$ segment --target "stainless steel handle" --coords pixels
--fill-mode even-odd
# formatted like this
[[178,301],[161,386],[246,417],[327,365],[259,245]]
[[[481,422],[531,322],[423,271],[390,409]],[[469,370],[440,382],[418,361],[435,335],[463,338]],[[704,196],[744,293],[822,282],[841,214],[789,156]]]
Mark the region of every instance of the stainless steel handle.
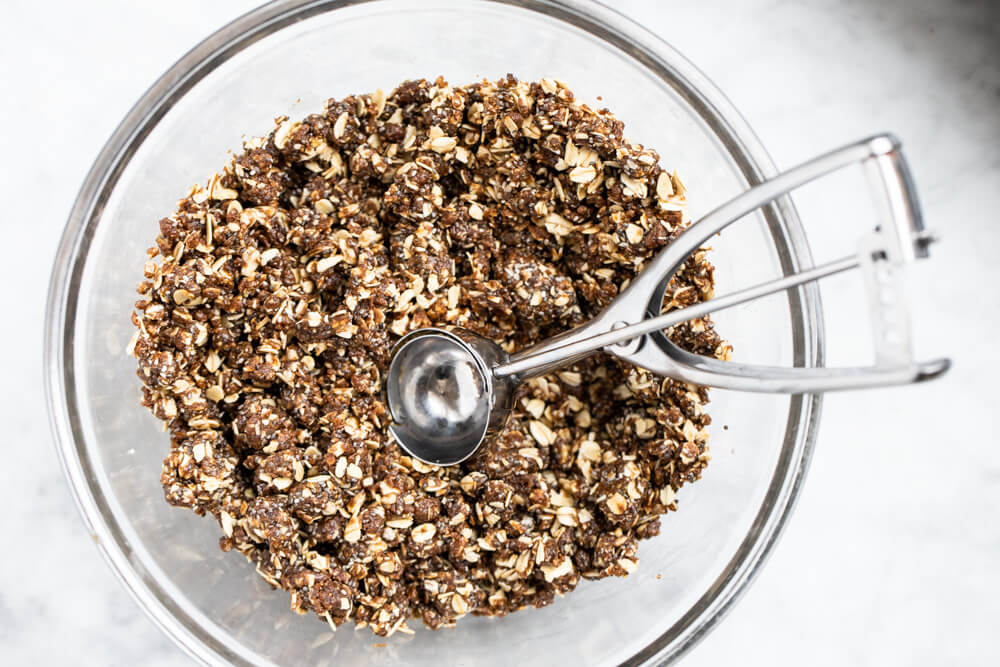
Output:
[[[662,375],[703,385],[757,392],[804,393],[900,384],[936,377],[951,365],[946,359],[917,363],[913,358],[908,316],[899,272],[905,263],[927,256],[932,237],[925,232],[912,179],[898,140],[890,134],[875,135],[818,157],[754,187],[718,207],[683,232],[657,256],[615,301],[592,322],[520,352],[493,370],[496,376],[530,377],[564,365],[600,349]],[[882,224],[859,243],[858,253],[824,265],[667,314],[660,313],[667,284],[686,259],[711,237],[749,213],[802,185],[858,162],[865,166]],[[670,342],[661,331],[678,323],[857,267],[863,270],[874,329],[876,363],[869,367],[831,368],[785,368],[724,362],[688,353]]]

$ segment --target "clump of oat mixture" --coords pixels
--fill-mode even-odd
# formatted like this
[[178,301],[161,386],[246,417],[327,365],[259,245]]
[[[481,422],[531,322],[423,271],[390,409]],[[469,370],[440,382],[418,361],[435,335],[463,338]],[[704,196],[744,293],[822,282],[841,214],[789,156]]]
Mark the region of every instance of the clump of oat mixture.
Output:
[[[171,444],[160,477],[168,503],[215,517],[222,529],[221,548],[243,552],[266,581],[289,592],[294,611],[314,612],[335,627],[351,620],[381,636],[408,630],[407,620],[418,616],[430,628],[449,626],[468,613],[497,617],[527,606],[545,606],[586,579],[628,575],[638,566],[637,541],[656,535],[680,485],[697,480],[708,460],[706,390],[652,374],[602,354],[524,385],[507,428],[482,454],[458,466],[440,468],[412,459],[387,435],[388,413],[380,393],[391,347],[400,336],[419,327],[454,324],[481,333],[513,351],[594,317],[687,224],[681,181],[660,168],[657,152],[622,139],[623,124],[610,113],[579,104],[563,84],[547,79],[528,84],[511,77],[456,88],[439,79],[403,82],[395,91],[330,100],[323,111],[295,122],[281,117],[267,138],[253,139],[206,188],[196,187],[159,226],[133,319],[138,331],[133,343],[145,405],[169,426]],[[699,251],[670,282],[665,308],[685,306],[711,297],[714,269]],[[725,358],[730,351],[705,318],[674,327],[669,336],[690,351]]]

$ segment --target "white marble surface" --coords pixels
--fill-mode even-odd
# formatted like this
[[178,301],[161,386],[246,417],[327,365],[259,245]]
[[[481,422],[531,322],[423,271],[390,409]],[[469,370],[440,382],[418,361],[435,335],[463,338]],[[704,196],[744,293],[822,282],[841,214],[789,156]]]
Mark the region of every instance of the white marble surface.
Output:
[[[932,262],[915,275],[919,350],[926,356],[945,350],[955,358],[955,369],[941,382],[902,390],[828,397],[812,471],[792,522],[760,577],[724,622],[682,662],[686,665],[876,665],[999,664],[996,630],[1000,611],[1000,439],[995,383],[1000,367],[992,330],[1000,321],[1000,149],[1000,7],[995,2],[766,0],[690,3],[629,0],[618,6],[675,45],[717,82],[747,117],[781,167],[876,129],[892,129],[905,139],[930,222],[945,238]],[[5,373],[0,410],[5,432],[0,480],[2,551],[0,573],[0,664],[181,665],[189,661],[138,611],[103,562],[80,522],[56,461],[42,395],[40,347],[44,295],[50,263],[64,220],[85,171],[114,126],[147,86],[186,49],[253,3],[232,0],[137,3],[126,0],[6,2],[0,26],[0,131],[2,229],[10,248],[1,262]],[[821,222],[832,212],[807,200],[804,213]],[[834,313],[848,295],[835,288],[826,298]],[[851,330],[833,325],[831,336]]]

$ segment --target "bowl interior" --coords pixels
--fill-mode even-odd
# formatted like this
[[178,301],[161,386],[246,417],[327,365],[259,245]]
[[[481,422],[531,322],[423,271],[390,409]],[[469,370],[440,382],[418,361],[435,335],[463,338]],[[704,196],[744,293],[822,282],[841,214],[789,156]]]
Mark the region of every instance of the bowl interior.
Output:
[[[83,464],[85,492],[100,498],[101,522],[111,528],[103,547],[120,557],[117,568],[162,623],[201,659],[265,664],[514,664],[557,660],[601,664],[626,662],[659,640],[680,641],[687,627],[705,622],[704,612],[718,596],[732,595],[734,573],[748,568],[747,555],[765,541],[758,515],[774,501],[772,486],[797,470],[788,439],[801,438],[800,405],[788,397],[714,392],[711,407],[713,460],[701,481],[679,492],[680,511],[665,518],[660,536],[641,544],[639,570],[629,578],[582,583],[578,590],[544,609],[526,611],[501,619],[466,618],[454,629],[431,633],[414,621],[416,634],[380,639],[346,625],[335,635],[318,619],[291,614],[286,593],[269,589],[242,556],[218,551],[216,522],[164,504],[158,470],[169,443],[159,424],[140,405],[134,360],[124,352],[133,331],[128,317],[147,248],[154,243],[158,224],[193,183],[205,181],[247,137],[266,132],[278,114],[300,117],[319,109],[326,98],[391,87],[406,78],[443,76],[455,84],[512,73],[526,80],[548,75],[567,82],[583,102],[612,109],[625,123],[628,137],[659,150],[665,168],[677,169],[689,189],[691,212],[695,218],[748,186],[744,168],[678,84],[636,57],[635,49],[615,45],[584,28],[525,7],[489,2],[397,2],[391,0],[333,7],[289,23],[229,53],[202,78],[147,118],[134,153],[120,157],[118,178],[103,190],[108,199],[91,214],[75,265],[79,270],[68,291],[76,295],[64,333],[66,400],[76,436],[70,467]],[[801,336],[809,322],[786,298],[777,297],[716,318],[742,361],[790,365],[803,354]],[[784,240],[760,213],[713,241],[719,294],[779,275]]]

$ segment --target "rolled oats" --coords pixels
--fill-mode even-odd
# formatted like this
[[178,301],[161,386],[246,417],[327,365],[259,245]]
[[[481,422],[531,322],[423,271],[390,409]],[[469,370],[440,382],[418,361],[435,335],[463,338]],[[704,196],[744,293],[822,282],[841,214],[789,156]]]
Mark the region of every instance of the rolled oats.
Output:
[[[676,489],[698,479],[707,462],[707,393],[600,354],[523,386],[509,423],[479,457],[446,469],[412,460],[391,441],[381,386],[393,342],[418,327],[458,325],[485,335],[513,351],[594,317],[686,225],[683,183],[660,167],[657,153],[622,138],[623,124],[611,114],[577,102],[565,84],[549,78],[530,84],[510,77],[456,88],[441,79],[407,81],[391,92],[329,100],[322,112],[295,121],[280,117],[268,137],[249,140],[222,173],[195,189],[159,225],[132,320],[138,331],[129,346],[143,384],[143,403],[170,428],[170,448],[160,475],[167,502],[218,519],[222,549],[242,552],[266,581],[289,592],[294,611],[312,611],[333,629],[350,620],[381,635],[410,631],[406,620],[418,616],[429,628],[451,626],[464,614],[495,615],[548,604],[584,579],[626,575],[638,567],[637,541],[658,534],[661,514],[676,508]],[[712,296],[713,268],[701,251],[688,260],[668,286],[664,308],[684,307]],[[726,359],[731,351],[705,318],[672,328],[670,338],[690,351]]]

